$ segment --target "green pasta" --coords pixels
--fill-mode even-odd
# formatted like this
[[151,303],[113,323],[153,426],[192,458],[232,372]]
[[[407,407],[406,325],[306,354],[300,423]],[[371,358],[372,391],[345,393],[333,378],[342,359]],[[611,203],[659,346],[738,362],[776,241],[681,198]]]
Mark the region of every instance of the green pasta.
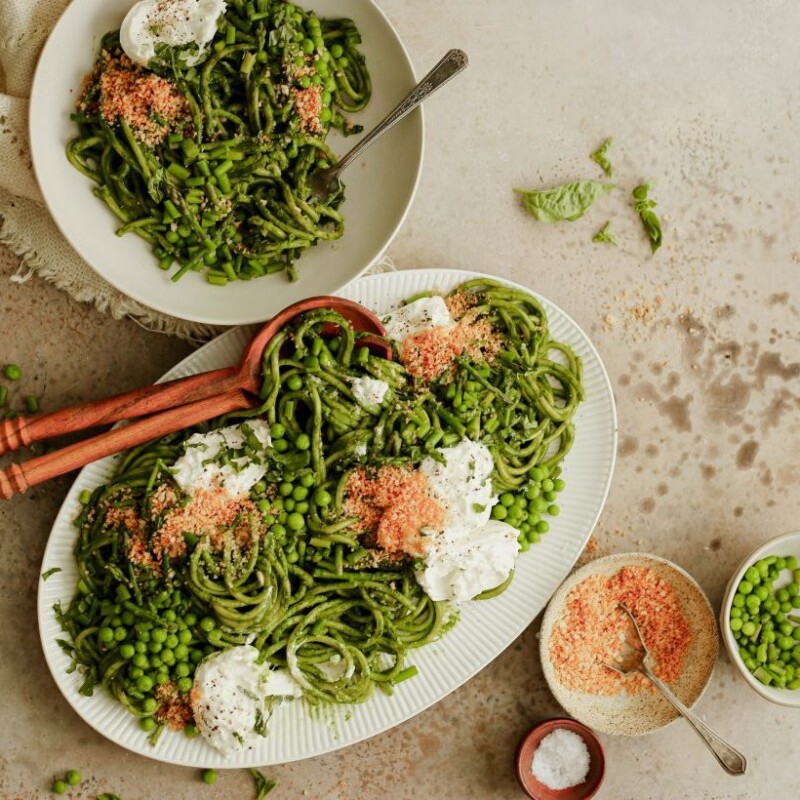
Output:
[[[100,683],[142,722],[154,742],[167,723],[159,687],[170,686],[187,699],[196,666],[210,654],[235,645],[253,644],[262,663],[289,670],[309,703],[352,703],[365,701],[376,687],[390,693],[395,685],[416,674],[408,652],[435,640],[449,628],[445,603],[432,601],[416,580],[414,559],[378,551],[348,509],[347,484],[356,471],[370,476],[383,467],[413,468],[466,436],[487,446],[494,460],[493,486],[500,499],[491,514],[517,528],[521,550],[527,550],[547,529],[546,516],[559,513],[554,501],[564,485],[559,465],[574,441],[573,416],[583,397],[581,361],[567,345],[550,339],[544,309],[530,294],[483,278],[462,284],[451,293],[466,318],[489,325],[497,347],[485,357],[465,349],[440,376],[426,382],[411,373],[398,346],[398,360],[390,362],[371,354],[344,318],[326,309],[309,312],[274,337],[263,352],[262,404],[124,453],[110,482],[83,498],[74,553],[80,574],[76,594],[66,609],[55,609],[70,639],[61,643],[85,673],[81,692],[90,693]],[[263,460],[267,470],[229,521],[196,532],[184,528],[179,554],[153,559],[168,516],[192,505],[176,486],[170,466],[191,446],[190,434],[241,424],[243,447],[214,458]],[[362,377],[380,378],[390,386],[383,402],[373,408],[356,402],[351,380]],[[265,454],[250,426],[255,418],[269,424],[272,442]],[[494,598],[511,582],[512,576],[476,599]],[[327,675],[324,666],[334,661],[342,666],[340,678]]]
[[145,70],[133,66],[121,50],[118,31],[106,35],[73,117],[80,133],[67,144],[67,156],[73,166],[97,184],[93,191],[120,221],[117,235],[133,233],[148,241],[161,269],[170,270],[174,282],[190,271],[204,272],[209,283],[217,285],[283,271],[293,281],[297,279],[294,262],[307,248],[343,235],[344,218],[338,209],[343,199],[341,191],[324,203],[312,198],[307,184],[310,173],[337,160],[325,141],[331,127],[348,134],[361,131],[343,115],[362,110],[371,97],[371,83],[359,45],[361,37],[350,19],[322,19],[282,0],[229,0],[206,59],[193,66],[187,66],[183,48],[161,48]]

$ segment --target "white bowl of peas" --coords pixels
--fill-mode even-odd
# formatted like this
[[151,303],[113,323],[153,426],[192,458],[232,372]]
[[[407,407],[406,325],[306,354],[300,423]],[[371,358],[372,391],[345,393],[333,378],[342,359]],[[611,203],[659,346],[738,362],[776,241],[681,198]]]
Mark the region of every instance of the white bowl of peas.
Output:
[[800,707],[800,532],[793,532],[776,537],[749,554],[733,575],[727,587],[720,613],[720,620],[723,638],[731,659],[751,687],[765,698],[782,705]]

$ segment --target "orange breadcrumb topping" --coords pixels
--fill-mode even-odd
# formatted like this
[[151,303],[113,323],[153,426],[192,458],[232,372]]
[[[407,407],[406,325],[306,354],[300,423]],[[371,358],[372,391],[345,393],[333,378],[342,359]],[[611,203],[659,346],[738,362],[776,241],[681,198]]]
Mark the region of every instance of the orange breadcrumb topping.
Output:
[[[176,123],[188,119],[190,115],[188,102],[173,83],[151,72],[142,72],[125,54],[113,55],[103,51],[94,70],[85,81],[86,89],[78,107],[83,111],[96,102],[96,109],[109,125],[114,125],[121,119],[127,123],[138,140],[151,146],[158,145],[176,127]],[[87,101],[87,96],[95,91],[97,95],[93,102]]]
[[184,535],[189,534],[199,537],[207,534],[212,547],[216,549],[223,547],[226,530],[236,523],[233,533],[235,539],[240,546],[250,542],[250,529],[248,519],[248,514],[256,511],[256,507],[250,500],[241,498],[231,498],[220,486],[209,490],[203,489],[197,491],[185,506],[178,506],[167,512],[163,523],[153,538],[153,552],[159,560],[165,551],[172,558],[186,554],[187,547]]
[[442,532],[444,525],[445,512],[430,494],[428,479],[422,472],[395,466],[383,466],[372,479],[364,469],[355,470],[348,479],[345,489],[344,514],[359,517],[358,529],[363,533],[375,534],[380,548],[390,553],[403,553],[415,557],[425,556],[427,548],[422,535],[424,529]]
[[464,292],[460,292],[444,298],[445,303],[453,319],[458,320],[465,315],[468,310],[477,304],[477,299],[474,295]]
[[439,326],[427,329],[405,338],[400,345],[400,358],[409,373],[418,380],[429,382],[438,378],[453,367],[453,362],[464,354],[474,360],[483,360],[490,361],[500,350],[501,344],[488,319],[478,317],[474,312],[467,311],[457,322],[453,328]]
[[157,685],[155,689],[155,697],[160,704],[156,712],[156,716],[159,721],[166,723],[171,730],[180,731],[194,719],[193,714],[188,696],[180,694],[175,684],[171,682]]
[[317,133],[321,132],[322,128],[320,120],[320,115],[322,111],[322,102],[321,87],[312,85],[305,89],[294,89],[294,105],[299,117],[301,121],[301,130],[306,132]]
[[614,695],[624,691],[634,695],[646,687],[655,689],[644,677],[637,674],[625,677],[604,666],[602,662],[613,663],[624,647],[625,636],[635,642],[635,632],[627,615],[618,606],[619,601],[625,604],[636,619],[644,641],[654,660],[654,673],[668,684],[679,679],[686,653],[692,641],[691,631],[684,617],[674,588],[656,575],[652,569],[640,567],[625,567],[612,576],[594,575],[581,582],[570,592],[561,615],[553,628],[549,650],[552,663],[559,681],[569,689],[597,695]]

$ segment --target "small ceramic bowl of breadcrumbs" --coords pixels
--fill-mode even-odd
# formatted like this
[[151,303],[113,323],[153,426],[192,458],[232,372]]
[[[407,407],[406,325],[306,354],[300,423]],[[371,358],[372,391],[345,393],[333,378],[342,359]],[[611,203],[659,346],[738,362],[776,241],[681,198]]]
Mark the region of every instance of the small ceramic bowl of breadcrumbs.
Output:
[[519,783],[532,800],[588,800],[596,795],[602,784],[605,772],[605,761],[603,748],[597,737],[589,728],[573,719],[560,718],[547,720],[536,726],[523,737],[517,749],[516,766]]
[[719,641],[715,615],[702,589],[686,571],[666,559],[643,553],[616,554],[592,561],[573,573],[552,597],[544,616],[540,636],[540,652],[545,678],[556,699],[569,714],[599,732],[618,735],[641,735],[660,729],[680,716],[653,685],[638,673],[623,675],[606,665],[618,663],[627,641],[635,641],[631,620],[620,605],[627,607],[636,621],[651,658],[648,663],[656,676],[669,686],[685,705],[691,707],[698,701],[710,680],[718,654]]

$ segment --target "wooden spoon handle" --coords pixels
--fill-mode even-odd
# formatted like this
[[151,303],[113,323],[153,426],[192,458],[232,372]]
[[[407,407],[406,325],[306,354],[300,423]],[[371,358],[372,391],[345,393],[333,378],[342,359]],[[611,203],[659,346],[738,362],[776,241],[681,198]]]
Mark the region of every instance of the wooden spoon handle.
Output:
[[37,441],[131,418],[139,417],[206,398],[213,395],[224,394],[240,387],[238,367],[230,367],[142,388],[107,398],[71,407],[36,417],[18,417],[0,422],[0,454],[12,451]]
[[0,498],[9,499],[16,494],[25,492],[29,487],[74,470],[96,460],[111,455],[228,412],[252,407],[258,401],[239,390],[201,400],[147,417],[54,452],[27,461],[21,464],[13,464],[0,472]]

